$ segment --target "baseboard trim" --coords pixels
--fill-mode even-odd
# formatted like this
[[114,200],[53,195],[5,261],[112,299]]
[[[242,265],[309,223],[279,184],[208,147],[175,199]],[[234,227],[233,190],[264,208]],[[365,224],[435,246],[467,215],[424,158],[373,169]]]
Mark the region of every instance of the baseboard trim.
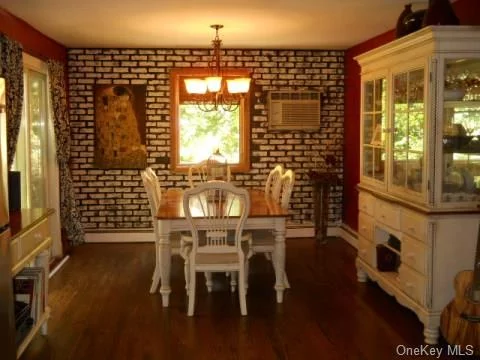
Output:
[[70,256],[68,255],[66,255],[55,267],[52,271],[49,272],[49,279],[53,277],[54,276],[56,272],[58,272],[63,265],[67,262]]
[[353,247],[358,250],[358,236],[357,232],[352,229],[347,225],[343,223],[342,222],[341,226],[337,227],[338,234],[337,236],[341,237],[348,243]]
[[109,232],[94,232],[85,234],[85,243],[131,243],[154,242],[155,238],[152,230],[151,232],[137,232],[133,231]]
[[[117,232],[87,232],[85,235],[85,243],[131,243],[154,242],[155,240],[153,230],[149,231],[122,230]],[[349,243],[353,247],[357,248],[357,237],[356,232],[343,223],[339,226],[335,227],[329,227],[327,230],[327,236],[336,236],[341,237]],[[311,226],[292,225],[292,226],[287,227],[286,238],[298,238],[313,237],[315,233],[313,227]]]

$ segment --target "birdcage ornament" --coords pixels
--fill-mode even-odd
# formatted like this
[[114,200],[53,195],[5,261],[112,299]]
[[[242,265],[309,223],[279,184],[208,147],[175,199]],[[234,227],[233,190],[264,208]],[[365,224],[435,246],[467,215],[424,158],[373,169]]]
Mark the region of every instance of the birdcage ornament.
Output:
[[220,181],[228,181],[228,163],[226,157],[221,154],[218,148],[208,159],[207,162],[207,181],[213,181],[211,180]]

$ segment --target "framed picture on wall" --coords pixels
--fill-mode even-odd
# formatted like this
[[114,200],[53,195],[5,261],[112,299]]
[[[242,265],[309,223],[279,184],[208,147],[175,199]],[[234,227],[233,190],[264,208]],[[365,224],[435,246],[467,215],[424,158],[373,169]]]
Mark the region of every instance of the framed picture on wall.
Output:
[[145,121],[146,85],[117,85],[113,84],[107,85],[96,84],[94,88],[95,118],[95,144],[94,155],[96,167],[106,169],[144,169],[147,162]]

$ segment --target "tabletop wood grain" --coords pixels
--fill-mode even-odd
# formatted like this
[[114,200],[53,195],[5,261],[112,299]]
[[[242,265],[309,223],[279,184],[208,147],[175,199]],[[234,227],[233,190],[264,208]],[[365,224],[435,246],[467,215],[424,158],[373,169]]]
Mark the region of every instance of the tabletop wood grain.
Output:
[[[260,190],[250,189],[249,193],[251,205],[250,206],[250,211],[248,217],[288,217],[288,210],[281,207],[273,198],[266,196],[264,192]],[[175,189],[170,189],[163,193],[160,205],[158,210],[157,217],[158,220],[184,219],[185,217],[183,209],[183,190]]]

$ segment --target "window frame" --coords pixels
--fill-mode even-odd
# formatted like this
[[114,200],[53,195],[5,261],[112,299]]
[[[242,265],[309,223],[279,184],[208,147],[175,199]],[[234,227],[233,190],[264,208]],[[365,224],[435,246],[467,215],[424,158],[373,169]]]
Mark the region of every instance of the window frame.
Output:
[[[177,68],[171,70],[170,75],[170,139],[171,143],[170,150],[170,170],[174,172],[187,172],[191,165],[184,165],[179,163],[180,156],[179,121],[179,106],[183,100],[188,98],[184,83],[185,77],[204,77],[210,74],[209,68]],[[251,134],[250,129],[250,97],[251,87],[249,92],[245,94],[240,104],[240,150],[240,160],[238,164],[230,164],[230,168],[232,172],[245,172],[250,170],[250,138]],[[250,77],[251,74],[249,70],[244,68],[230,68],[222,70],[223,82],[227,77],[239,76]]]

